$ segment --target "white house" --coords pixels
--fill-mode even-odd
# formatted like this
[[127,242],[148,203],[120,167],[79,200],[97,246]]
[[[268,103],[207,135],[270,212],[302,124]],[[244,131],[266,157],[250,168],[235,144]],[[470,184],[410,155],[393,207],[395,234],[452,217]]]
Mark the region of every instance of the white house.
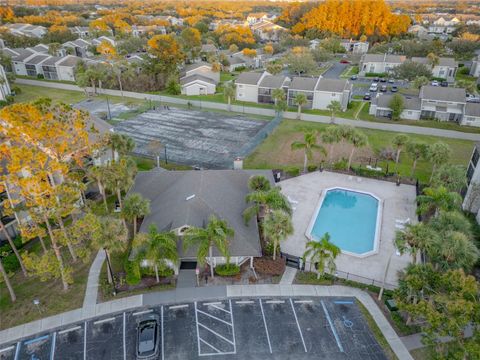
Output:
[[264,20],[268,20],[269,17],[267,13],[263,12],[259,12],[261,13],[251,13],[247,15],[247,17],[246,22],[250,25],[251,25]]
[[33,57],[37,54],[31,50],[27,49],[20,49],[17,51],[15,51],[19,54],[13,57],[12,58],[12,68],[13,72],[17,75],[24,76],[28,76],[25,65],[25,61],[32,57]]
[[100,45],[104,41],[109,43],[114,46],[116,46],[116,41],[113,39],[109,37],[105,36],[101,36],[91,41],[92,45],[96,46]]
[[2,101],[6,100],[6,97],[11,94],[11,91],[9,83],[4,69],[2,65],[0,65],[0,101]]
[[378,74],[387,73],[404,62],[406,59],[406,57],[401,55],[377,54],[366,54],[362,56],[360,64],[359,75],[364,76],[368,73],[373,73]]
[[266,76],[271,74],[265,72],[242,72],[235,81],[236,85],[236,100],[241,101],[254,102],[258,102],[258,86],[261,80]]
[[469,162],[466,175],[468,188],[464,199],[463,206],[464,210],[474,213],[477,221],[480,225],[480,167],[479,163],[480,155],[480,143],[476,143],[473,150],[472,155]]
[[12,34],[16,35],[32,37],[39,38],[43,37],[47,32],[47,30],[44,26],[34,25],[22,23],[15,23],[11,24],[6,24],[2,26],[5,26]]
[[432,75],[433,77],[445,79],[447,82],[451,83],[455,82],[455,78],[458,67],[458,62],[454,58],[440,57],[438,60],[438,64],[432,66],[428,58],[424,57],[412,57],[411,60],[415,62],[420,63],[424,65],[432,71]]
[[278,41],[282,33],[288,32],[288,29],[276,24],[266,20],[261,20],[250,25],[252,32],[256,35],[263,41]]
[[424,26],[417,24],[410,26],[408,30],[408,33],[415,35],[417,38],[421,39],[425,39],[429,38],[428,30]]
[[81,60],[81,58],[72,55],[68,55],[60,60],[55,64],[57,69],[58,77],[59,80],[68,81],[75,81],[75,69],[77,65]]
[[90,35],[90,31],[89,27],[83,26],[75,26],[68,29],[72,32],[72,33],[76,35],[80,38],[86,38]]
[[480,104],[478,103],[472,103],[468,102],[465,106],[465,111],[463,119],[461,124],[466,125],[480,127]]
[[429,25],[428,30],[429,34],[434,34],[440,36],[444,35],[442,36],[448,35],[454,32],[456,28],[460,23],[459,19],[455,17],[451,19],[447,20],[443,17],[440,17],[431,24]]
[[282,75],[274,75],[266,74],[260,81],[258,85],[258,96],[257,103],[274,104],[275,101],[272,97],[273,90],[280,89],[284,90],[286,96],[288,91],[288,87],[290,82],[291,81],[289,77]]
[[152,25],[147,26],[137,25],[132,25],[131,30],[133,36],[138,37],[139,37],[145,34],[151,33],[162,34],[166,34],[166,29],[164,26]]
[[304,94],[308,102],[302,107],[305,109],[312,109],[313,105],[315,90],[319,80],[320,80],[320,77],[293,77],[291,82],[288,88],[288,97],[287,95],[288,106],[298,106],[295,102],[295,98],[297,94]]
[[50,55],[40,54],[41,55],[36,55],[25,60],[24,62],[27,74],[27,76],[36,77],[39,75],[43,75],[43,71],[42,66],[43,62],[44,62],[51,57]]
[[[372,100],[369,111],[369,114],[374,116],[379,117],[391,118],[392,114],[392,110],[390,107],[390,103],[394,95],[378,93],[376,97]],[[404,109],[399,117],[403,119],[414,120],[419,120],[421,115],[421,102],[419,98],[415,97],[411,97],[407,98],[403,96],[404,102]]]
[[327,109],[328,105],[330,105],[332,101],[338,101],[341,105],[343,112],[347,109],[348,104],[350,101],[352,90],[352,84],[348,80],[338,79],[328,79],[320,77],[316,85],[314,95],[312,109]]
[[349,39],[345,39],[341,40],[340,45],[344,47],[346,52],[352,53],[355,54],[366,54],[368,51],[369,47],[369,43],[365,41],[365,42]]
[[94,55],[88,50],[91,45],[92,47],[92,43],[90,41],[80,38],[75,40],[66,42],[61,46],[65,49],[71,49],[72,54],[79,57],[86,57]]
[[180,78],[181,92],[185,95],[204,95],[215,94],[216,90],[216,86],[220,80],[220,73],[217,71],[213,71],[211,64],[201,62],[186,66],[182,72],[182,77]]
[[476,55],[478,56],[472,61],[472,64],[470,70],[470,75],[476,77],[480,77],[480,55]]

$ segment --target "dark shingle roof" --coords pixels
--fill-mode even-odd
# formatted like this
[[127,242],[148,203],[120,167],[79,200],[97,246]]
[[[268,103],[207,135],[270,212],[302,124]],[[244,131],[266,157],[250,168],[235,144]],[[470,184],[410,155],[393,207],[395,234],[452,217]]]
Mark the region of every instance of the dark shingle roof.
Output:
[[199,80],[215,85],[216,85],[216,82],[209,78],[198,74],[195,74],[193,75],[181,78],[180,80],[180,84],[183,85]]
[[237,84],[241,84],[256,85],[263,74],[259,72],[242,72],[238,77],[236,81]]
[[26,49],[21,49],[23,50],[19,50],[19,54],[20,53],[18,56],[14,56],[12,59],[15,61],[21,62],[28,58],[29,57],[34,54],[34,52],[30,50]]
[[[143,221],[140,231],[146,233],[150,224],[155,224],[159,231],[168,231],[180,228],[185,225],[199,227],[204,227],[208,222],[209,216],[214,215],[227,221],[230,227],[234,228],[235,234],[229,245],[231,256],[261,256],[259,236],[256,220],[252,219],[246,227],[242,214],[246,207],[245,196],[249,193],[248,180],[252,175],[264,175],[273,183],[272,171],[263,170],[216,170],[194,171],[161,171],[153,170],[148,172],[142,172],[137,175],[130,193],[139,193],[150,201],[151,212]],[[180,256],[196,256],[195,249],[190,249],[183,253],[182,249]],[[218,251],[214,248],[214,255],[219,256]],[[185,200],[192,195],[196,195],[189,200]]]
[[281,88],[286,80],[287,80],[287,77],[282,75],[266,75],[262,80],[259,85],[259,87],[272,88]]
[[68,56],[58,63],[59,66],[72,67],[76,66],[79,61],[81,61],[81,58],[74,56]]
[[321,79],[320,79],[316,88],[316,90],[320,91],[339,92],[343,92],[346,88],[347,90],[349,82],[346,80],[334,79],[329,79],[323,78]]
[[[417,97],[406,97],[402,95],[404,100],[404,108],[407,110],[420,110],[421,108],[421,102],[419,98]],[[390,102],[393,96],[394,95],[390,95],[382,94],[374,98],[373,102],[379,107],[384,108],[390,108]]]
[[38,55],[25,62],[25,63],[30,65],[34,65],[38,64],[47,59],[51,56],[48,55]]
[[315,90],[315,86],[318,80],[318,78],[298,77],[293,77],[293,78],[289,87],[289,89],[294,90],[310,91],[314,91]]
[[480,117],[480,103],[467,103],[465,109],[465,115],[469,116]]
[[433,100],[449,102],[453,102],[466,103],[466,91],[462,88],[444,87],[432,86],[428,85],[422,87],[420,91],[420,98],[429,100]]

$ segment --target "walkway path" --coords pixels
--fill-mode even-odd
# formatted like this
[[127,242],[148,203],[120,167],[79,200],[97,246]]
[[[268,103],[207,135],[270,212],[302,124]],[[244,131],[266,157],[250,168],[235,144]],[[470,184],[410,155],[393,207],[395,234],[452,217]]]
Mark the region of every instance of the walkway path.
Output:
[[359,289],[343,286],[283,285],[234,285],[232,286],[218,286],[194,288],[186,288],[169,291],[150,293],[123,298],[95,305],[94,314],[83,309],[78,309],[39,320],[1,331],[0,337],[2,344],[8,344],[19,339],[46,332],[59,327],[77,323],[91,318],[138,308],[164,304],[210,300],[223,298],[254,297],[283,297],[314,296],[323,297],[340,296],[354,297],[365,306],[388,342],[390,346],[400,360],[413,360],[408,350],[389,323],[382,312],[368,293]]
[[[462,132],[458,131],[399,124],[371,122],[362,120],[356,120],[341,118],[336,118],[335,123],[363,128],[407,133],[459,139],[474,141],[480,141],[480,134]],[[193,100],[167,96],[123,91],[124,97],[148,100],[173,104],[186,105],[190,103],[193,107],[228,111],[228,105],[223,103],[198,100]],[[84,92],[84,89],[72,84],[68,84],[18,78],[15,83],[29,85]],[[239,113],[269,116],[275,116],[275,110],[261,107],[253,107],[241,105],[231,105],[231,111]],[[301,120],[328,124],[331,121],[329,116],[309,114],[301,114]],[[104,89],[98,90],[99,93],[115,96],[121,96],[120,91]],[[289,119],[296,119],[297,115],[296,112],[284,112],[283,117]],[[88,92],[92,89],[87,88]]]
[[97,303],[98,290],[99,286],[99,279],[102,267],[106,257],[105,252],[102,248],[98,252],[90,268],[87,283],[85,295],[83,305],[83,310],[89,313],[95,314],[95,307]]
[[284,272],[280,281],[280,285],[287,285],[292,284],[295,278],[297,271],[297,269],[287,266]]

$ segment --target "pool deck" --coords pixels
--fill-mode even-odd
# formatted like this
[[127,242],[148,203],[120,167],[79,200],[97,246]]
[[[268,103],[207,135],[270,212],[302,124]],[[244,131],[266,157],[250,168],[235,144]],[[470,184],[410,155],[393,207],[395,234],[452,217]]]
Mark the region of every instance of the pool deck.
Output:
[[[317,171],[280,182],[282,193],[292,199],[294,234],[280,244],[283,252],[297,256],[302,256],[305,250],[305,245],[308,240],[306,236],[306,231],[318,205],[322,191],[329,188],[338,187],[371,193],[383,201],[383,212],[381,218],[379,244],[377,253],[363,258],[344,254],[339,255],[336,260],[337,270],[374,280],[379,283],[383,281],[386,266],[391,255],[391,258],[386,283],[394,285],[398,284],[397,273],[410,263],[410,255],[397,256],[393,241],[395,237],[396,227],[396,220],[404,220],[408,218],[415,222],[416,218],[415,211],[416,207],[415,202],[416,195],[414,186],[404,185],[396,186],[395,183],[329,172],[321,172]],[[352,280],[365,282],[361,278],[351,277]]]

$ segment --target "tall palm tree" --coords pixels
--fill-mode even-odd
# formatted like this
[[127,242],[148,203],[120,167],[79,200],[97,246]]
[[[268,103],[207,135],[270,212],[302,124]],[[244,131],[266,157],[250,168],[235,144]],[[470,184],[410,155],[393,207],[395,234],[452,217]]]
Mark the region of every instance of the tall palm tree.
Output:
[[342,107],[340,102],[336,100],[333,100],[328,106],[327,104],[327,109],[331,111],[331,121],[332,125],[334,123],[336,114],[342,111]]
[[27,278],[28,274],[25,266],[18,250],[13,240],[7,230],[1,219],[0,220],[0,229],[4,235],[13,251],[20,265],[23,275]]
[[103,203],[104,203],[105,211],[108,212],[108,207],[106,193],[106,188],[105,183],[108,176],[107,172],[108,170],[106,166],[91,166],[93,167],[88,167],[87,172],[87,176],[93,180],[96,181],[98,189],[102,197]]
[[438,216],[440,210],[445,211],[450,211],[455,210],[460,208],[462,201],[462,197],[458,193],[449,191],[446,187],[442,186],[435,188],[426,188],[423,190],[423,194],[418,196],[417,199],[419,205],[417,210],[419,214],[423,215],[428,214],[433,214],[434,218]]
[[273,89],[271,93],[271,96],[274,101],[274,103],[276,106],[278,102],[284,100],[285,100],[285,92],[283,89],[279,88],[275,89]]
[[297,119],[300,119],[301,115],[302,106],[308,103],[307,98],[305,94],[301,93],[297,93],[294,98],[294,103],[298,106],[297,113]]
[[136,257],[139,260],[147,260],[154,267],[157,283],[159,283],[159,264],[163,268],[168,267],[169,263],[177,264],[179,258],[177,249],[176,236],[173,232],[165,232],[159,233],[154,224],[149,227],[149,233],[145,236],[137,236],[135,239],[135,246],[140,249]]
[[123,207],[122,192],[128,190],[131,186],[136,173],[136,164],[131,158],[127,157],[126,158],[122,158],[118,161],[108,165],[107,168],[108,169],[105,180],[105,183],[108,189],[117,194],[117,198],[120,206],[120,211]]
[[432,171],[430,181],[431,182],[435,173],[437,167],[448,162],[451,155],[451,151],[450,147],[446,144],[442,142],[438,142],[428,146],[427,151],[426,157],[429,162],[432,163]]
[[276,260],[276,252],[279,245],[280,241],[285,240],[289,235],[293,234],[293,227],[292,223],[291,218],[288,214],[281,210],[273,210],[266,215],[263,227],[264,235],[271,240],[273,240],[273,260]]
[[462,212],[457,210],[453,211],[440,211],[437,217],[430,220],[429,224],[432,228],[438,234],[444,234],[448,232],[455,231],[464,233],[469,239],[473,239],[474,237],[471,223]]
[[436,268],[445,271],[451,269],[463,269],[466,271],[470,271],[479,258],[480,252],[476,246],[463,232],[452,231],[447,233],[443,236],[437,238],[435,243],[427,254]]
[[310,262],[316,264],[316,270],[318,271],[317,276],[318,279],[324,275],[326,266],[331,273],[336,269],[335,261],[336,257],[341,253],[341,249],[334,244],[330,242],[330,237],[329,233],[325,233],[323,237],[318,241],[313,240],[306,243],[306,250],[303,256],[306,259],[310,259]]
[[427,56],[428,63],[432,66],[432,68],[439,64],[439,56],[434,53],[429,53]]
[[401,152],[404,148],[408,142],[409,139],[407,135],[403,134],[398,134],[393,138],[392,143],[396,151],[395,162],[395,170],[396,172],[397,168],[400,157]]
[[224,96],[226,97],[228,104],[228,111],[231,111],[231,102],[232,100],[235,96],[236,91],[235,84],[232,82],[227,82],[224,86]]
[[8,289],[12,303],[16,301],[16,295],[14,291],[7,273],[6,272],[3,265],[1,258],[0,259],[0,272]]
[[108,133],[107,137],[107,141],[111,149],[112,155],[112,161],[115,161],[115,152],[120,156],[124,156],[131,152],[135,148],[135,144],[134,140],[130,137],[121,133],[117,133],[113,132],[114,133]]
[[413,141],[409,141],[406,145],[406,152],[408,155],[413,161],[411,172],[411,177],[413,177],[414,176],[416,167],[418,160],[423,159],[426,157],[428,145],[424,143],[420,142]]
[[311,160],[313,156],[313,151],[319,151],[326,155],[326,149],[322,146],[317,144],[317,140],[318,134],[315,130],[309,130],[304,133],[304,142],[296,141],[291,144],[291,149],[294,150],[304,149],[304,173],[308,172],[307,171],[308,160]]
[[137,232],[137,219],[144,217],[150,213],[150,200],[146,199],[140,194],[136,193],[132,193],[125,198],[122,210],[122,216],[128,220],[133,222],[133,236],[135,236]]
[[246,202],[252,204],[244,210],[243,215],[246,225],[250,221],[253,216],[258,216],[258,218],[263,219],[270,211],[275,210],[281,210],[285,212],[290,215],[292,211],[290,204],[278,187],[274,187],[270,189],[265,191],[260,190],[254,191],[250,193],[246,196]]
[[396,246],[401,254],[408,252],[412,258],[412,264],[416,264],[418,254],[427,252],[431,247],[437,234],[432,228],[422,223],[419,223],[414,225],[407,225],[404,231],[397,231],[395,241]]
[[358,130],[354,129],[349,135],[347,141],[353,145],[352,148],[349,158],[347,169],[348,170],[350,169],[354,154],[355,150],[358,148],[364,147],[368,144],[368,140],[366,135]]
[[261,175],[255,175],[251,177],[250,177],[248,181],[248,186],[251,191],[266,191],[271,189],[271,185],[270,182],[265,176]]
[[226,221],[218,218],[214,214],[210,218],[206,228],[199,228],[193,227],[186,230],[184,234],[184,247],[197,246],[197,260],[200,265],[204,265],[208,256],[210,263],[211,278],[214,278],[213,257],[213,247],[215,246],[226,260],[227,267],[229,264],[230,259],[229,246],[229,240],[234,237],[234,232],[233,228],[229,227]]
[[337,143],[341,140],[341,134],[339,130],[339,127],[335,126],[330,126],[326,128],[326,129],[321,135],[321,139],[323,143],[328,144],[329,144],[329,148],[328,152],[329,162],[331,163],[333,162],[334,146]]

